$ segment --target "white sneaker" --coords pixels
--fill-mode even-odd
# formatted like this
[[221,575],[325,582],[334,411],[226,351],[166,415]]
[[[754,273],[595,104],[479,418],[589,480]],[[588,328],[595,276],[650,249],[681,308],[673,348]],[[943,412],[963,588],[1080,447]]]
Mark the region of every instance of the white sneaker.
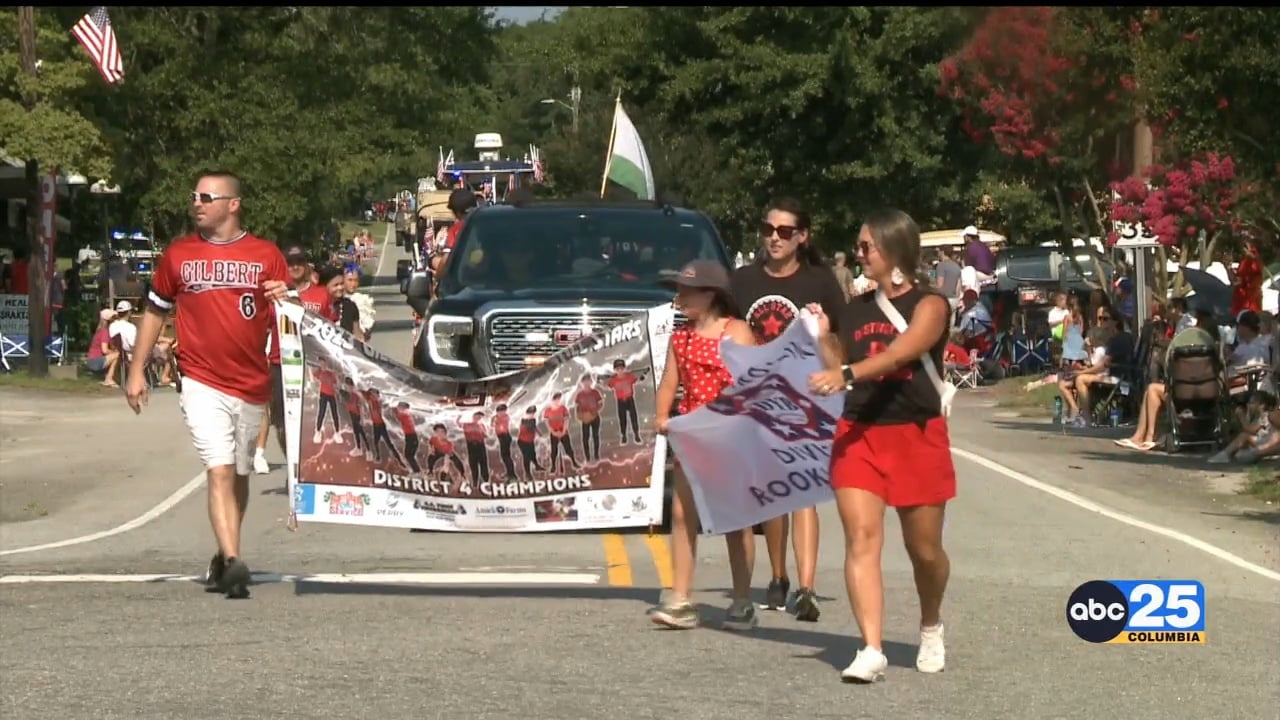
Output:
[[332,438],[332,442],[339,445],[344,444],[343,435],[339,432],[334,434]]
[[320,444],[323,440],[323,435],[320,431],[316,431],[313,435],[313,444]]
[[270,473],[270,466],[266,459],[263,451],[259,449],[255,453],[253,460],[253,469],[256,474],[261,475],[265,475]]
[[349,456],[354,458],[366,456],[367,454],[364,450],[358,447],[353,447],[351,451],[349,452]]
[[841,672],[842,680],[847,682],[872,683],[883,680],[888,664],[886,656],[879,650],[869,647],[865,647],[857,653],[851,664]]
[[928,673],[934,673],[943,672],[945,665],[944,626],[940,623],[932,627],[922,627],[920,633],[920,642],[916,662],[917,671]]

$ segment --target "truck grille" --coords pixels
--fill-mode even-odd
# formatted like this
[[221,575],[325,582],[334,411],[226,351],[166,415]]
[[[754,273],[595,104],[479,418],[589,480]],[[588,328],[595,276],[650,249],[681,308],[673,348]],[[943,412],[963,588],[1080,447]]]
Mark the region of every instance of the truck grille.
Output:
[[[493,371],[499,373],[526,369],[525,357],[549,357],[578,339],[583,317],[580,311],[565,311],[552,313],[515,312],[496,314],[489,319],[486,331],[490,360]],[[593,331],[612,325],[631,316],[641,308],[635,310],[590,310],[587,317]]]

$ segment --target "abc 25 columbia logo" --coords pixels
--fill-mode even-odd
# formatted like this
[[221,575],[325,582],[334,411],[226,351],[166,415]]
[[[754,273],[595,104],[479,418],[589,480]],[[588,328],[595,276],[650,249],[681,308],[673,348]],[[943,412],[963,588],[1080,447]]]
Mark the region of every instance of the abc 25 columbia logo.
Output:
[[1069,626],[1078,637],[1092,643],[1125,644],[1202,644],[1206,643],[1205,622],[1205,590],[1200,582],[1192,580],[1093,580],[1080,585],[1071,594],[1066,605],[1066,618]]

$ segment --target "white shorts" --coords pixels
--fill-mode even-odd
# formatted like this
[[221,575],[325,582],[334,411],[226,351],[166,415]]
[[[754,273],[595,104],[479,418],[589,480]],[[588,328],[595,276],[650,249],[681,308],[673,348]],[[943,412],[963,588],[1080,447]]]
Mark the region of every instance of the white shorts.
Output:
[[248,476],[252,469],[252,460],[259,431],[265,418],[267,404],[252,404],[189,378],[183,378],[180,405],[188,426],[195,449],[207,468],[235,465],[237,475]]

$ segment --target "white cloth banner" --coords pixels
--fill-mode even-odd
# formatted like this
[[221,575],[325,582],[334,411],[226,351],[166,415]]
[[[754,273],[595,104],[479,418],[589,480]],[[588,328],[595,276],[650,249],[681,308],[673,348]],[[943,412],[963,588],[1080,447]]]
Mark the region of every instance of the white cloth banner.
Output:
[[745,528],[782,515],[834,499],[829,482],[830,454],[836,423],[843,407],[844,393],[823,397],[809,392],[808,377],[823,367],[814,335],[805,326],[812,320],[802,311],[802,322],[795,322],[779,337],[765,346],[740,346],[728,339],[721,344],[721,354],[736,383],[713,402],[685,416],[673,418],[668,424],[668,439],[690,483],[704,534],[721,534]]

